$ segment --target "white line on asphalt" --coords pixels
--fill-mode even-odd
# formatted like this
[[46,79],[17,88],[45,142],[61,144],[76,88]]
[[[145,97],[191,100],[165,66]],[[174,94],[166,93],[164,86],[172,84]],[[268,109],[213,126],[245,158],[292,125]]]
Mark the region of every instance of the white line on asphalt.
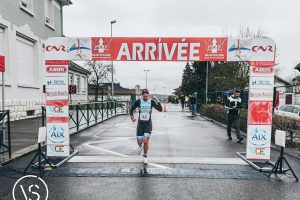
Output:
[[[109,140],[103,140],[96,142],[86,143],[89,144],[98,144],[102,143],[111,142],[123,140],[131,140],[135,141],[136,139],[136,137],[123,137],[121,138]],[[156,133],[155,131],[153,135],[152,133],[152,137],[155,136],[165,134],[167,134],[162,132]]]
[[[151,157],[148,159],[153,165],[157,165],[157,163],[168,164],[197,164],[218,165],[249,165],[241,159],[239,158],[215,158],[193,157]],[[80,163],[80,162],[85,163],[136,163],[140,163],[141,161],[141,157],[139,156],[117,157],[115,156],[75,156],[69,160],[69,162]],[[166,166],[161,166],[164,167]]]
[[99,147],[88,144],[85,144],[85,146],[86,146],[97,149],[102,151],[116,155],[123,157],[130,157],[128,156],[127,155],[116,152],[109,150]]
[[150,162],[149,161],[148,165],[159,168],[164,169],[170,169],[170,167],[165,166],[158,164]]

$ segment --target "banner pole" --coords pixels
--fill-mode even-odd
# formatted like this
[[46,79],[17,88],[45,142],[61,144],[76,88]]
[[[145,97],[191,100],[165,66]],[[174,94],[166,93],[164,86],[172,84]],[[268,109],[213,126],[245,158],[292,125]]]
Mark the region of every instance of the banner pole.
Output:
[[[4,90],[5,85],[4,76],[4,72],[2,72],[2,114],[4,117],[5,102],[4,104],[5,96],[5,88]],[[3,144],[5,144],[5,120],[3,116],[2,122],[2,126],[3,136],[2,135]],[[3,147],[4,149],[4,146]]]

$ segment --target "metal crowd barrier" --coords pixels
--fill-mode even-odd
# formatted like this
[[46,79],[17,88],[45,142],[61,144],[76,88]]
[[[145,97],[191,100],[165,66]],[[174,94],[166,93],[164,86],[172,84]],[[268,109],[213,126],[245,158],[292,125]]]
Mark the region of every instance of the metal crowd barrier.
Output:
[[[103,102],[81,103],[73,105],[69,105],[69,128],[70,133],[77,132],[97,124],[118,115],[129,114],[130,104],[131,106],[131,101],[105,101]],[[42,110],[43,126],[45,126],[45,122],[46,114],[45,108],[43,105]]]
[[[11,157],[12,150],[11,145],[11,138],[10,121],[10,111],[8,110],[1,110],[0,113],[0,123],[2,126],[2,128],[0,130],[0,155],[3,155],[3,157],[5,153],[8,153],[10,159]],[[3,122],[4,120],[4,124]]]

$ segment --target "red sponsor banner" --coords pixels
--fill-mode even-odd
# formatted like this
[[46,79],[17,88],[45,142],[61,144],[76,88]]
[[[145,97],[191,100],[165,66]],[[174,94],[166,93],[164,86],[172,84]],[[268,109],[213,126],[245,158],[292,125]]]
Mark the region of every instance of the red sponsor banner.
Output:
[[192,61],[226,61],[227,53],[227,38],[136,38],[116,37],[112,38],[108,37],[92,37],[92,60],[104,60],[127,61],[183,61],[187,62]]
[[47,65],[68,65],[70,61],[68,60],[46,60],[45,63]]
[[0,72],[5,72],[5,57],[1,55],[0,56]]
[[260,124],[267,125],[272,124],[272,101],[250,101],[249,109],[249,113],[248,124]]
[[255,66],[274,66],[275,65],[275,61],[250,61],[250,63],[249,61],[250,65]]
[[67,99],[65,100],[46,100],[46,105],[49,106],[68,106],[69,101]]
[[264,74],[272,74],[274,72],[275,68],[274,66],[253,66],[252,71],[253,75],[257,74],[255,73]]
[[68,66],[64,65],[58,66],[53,66],[51,65],[46,67],[46,72],[49,73],[66,73],[68,70]]
[[46,121],[48,122],[46,123],[68,123],[69,122],[69,118],[67,117],[47,117]]

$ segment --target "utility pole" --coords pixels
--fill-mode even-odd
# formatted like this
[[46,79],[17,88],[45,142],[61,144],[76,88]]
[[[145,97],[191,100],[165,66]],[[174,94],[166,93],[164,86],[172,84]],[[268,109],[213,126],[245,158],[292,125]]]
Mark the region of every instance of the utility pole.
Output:
[[112,87],[111,88],[112,100],[114,100],[114,78],[113,74],[114,72],[113,61],[114,57],[113,59],[114,53],[114,42],[112,37],[113,35],[112,25],[118,21],[114,20],[110,22],[111,24],[111,40],[113,43],[113,53],[111,63],[112,66],[111,67],[112,84],[111,83]]

